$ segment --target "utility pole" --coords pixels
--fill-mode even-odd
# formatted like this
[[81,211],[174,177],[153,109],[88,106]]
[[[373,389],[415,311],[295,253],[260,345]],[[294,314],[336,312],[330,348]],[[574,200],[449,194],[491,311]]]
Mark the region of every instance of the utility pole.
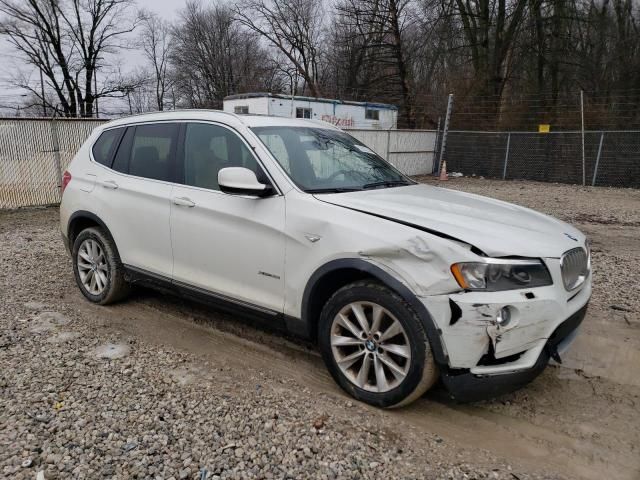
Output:
[[97,70],[98,69],[94,70],[94,94],[95,114],[96,118],[99,118],[99,109],[97,91]]
[[128,99],[128,103],[129,107],[130,115],[133,115],[132,107],[131,102],[130,96],[131,90],[129,87],[126,91],[127,99]]
[[444,126],[440,148],[437,174],[439,173],[442,166],[446,145],[450,121],[453,105],[453,101],[454,97],[452,93],[448,95],[447,108],[445,118]]
[[580,91],[581,115],[581,119],[582,141],[582,185],[585,186],[586,184],[586,173],[585,150],[585,136],[584,113],[584,101],[583,90]]
[[43,74],[41,69],[38,71],[40,72],[41,96],[42,101],[43,117],[47,117],[46,106],[45,95],[44,91],[44,87]]

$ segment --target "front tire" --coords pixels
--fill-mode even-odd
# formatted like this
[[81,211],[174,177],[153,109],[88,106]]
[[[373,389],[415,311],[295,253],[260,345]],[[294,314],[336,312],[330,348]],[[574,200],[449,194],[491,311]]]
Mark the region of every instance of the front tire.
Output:
[[417,399],[429,389],[438,379],[438,373],[425,330],[419,318],[410,305],[394,292],[375,282],[361,281],[346,286],[338,290],[327,302],[321,314],[319,326],[319,342],[322,355],[327,367],[335,380],[345,391],[357,399],[373,405],[386,408],[403,406]]
[[91,302],[102,305],[113,303],[123,299],[129,292],[130,288],[124,277],[124,269],[120,260],[115,244],[111,238],[101,227],[90,227],[80,232],[74,240],[72,255],[74,274],[76,282],[82,293]]

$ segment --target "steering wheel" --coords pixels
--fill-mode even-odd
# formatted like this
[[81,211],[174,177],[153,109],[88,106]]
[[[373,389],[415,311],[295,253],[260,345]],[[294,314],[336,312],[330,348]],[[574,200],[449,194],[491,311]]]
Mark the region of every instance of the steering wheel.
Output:
[[326,179],[326,181],[330,181],[341,174],[346,176],[347,174],[351,173],[351,171],[343,169],[335,172]]

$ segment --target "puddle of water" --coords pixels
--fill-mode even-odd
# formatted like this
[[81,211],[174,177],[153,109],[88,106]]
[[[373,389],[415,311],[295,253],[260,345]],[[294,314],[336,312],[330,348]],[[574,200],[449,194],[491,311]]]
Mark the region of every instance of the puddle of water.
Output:
[[27,309],[34,310],[39,311],[37,310],[42,310],[47,307],[46,306],[45,304],[37,301],[31,301],[24,303],[24,305]]
[[179,369],[172,370],[168,372],[170,378],[171,378],[177,383],[182,386],[195,383],[202,380],[202,376],[196,371],[192,371],[188,368],[177,368]]
[[33,324],[30,330],[35,333],[42,333],[54,330],[58,327],[66,325],[70,323],[70,319],[61,313],[53,311],[43,311],[37,315],[32,320]]
[[81,335],[77,332],[65,331],[63,332],[59,332],[47,338],[47,342],[55,344],[63,343],[73,341]]
[[98,347],[94,350],[94,354],[97,358],[104,359],[117,359],[125,357],[129,354],[131,349],[128,345],[124,344],[119,344],[107,343],[109,344],[102,345]]

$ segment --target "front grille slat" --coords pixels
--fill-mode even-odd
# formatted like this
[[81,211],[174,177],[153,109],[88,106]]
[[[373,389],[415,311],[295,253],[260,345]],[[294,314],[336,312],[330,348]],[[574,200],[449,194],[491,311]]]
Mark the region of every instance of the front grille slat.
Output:
[[570,291],[575,289],[582,284],[588,275],[589,271],[589,263],[588,254],[584,248],[578,247],[564,253],[561,259],[561,269],[564,285],[566,290]]

